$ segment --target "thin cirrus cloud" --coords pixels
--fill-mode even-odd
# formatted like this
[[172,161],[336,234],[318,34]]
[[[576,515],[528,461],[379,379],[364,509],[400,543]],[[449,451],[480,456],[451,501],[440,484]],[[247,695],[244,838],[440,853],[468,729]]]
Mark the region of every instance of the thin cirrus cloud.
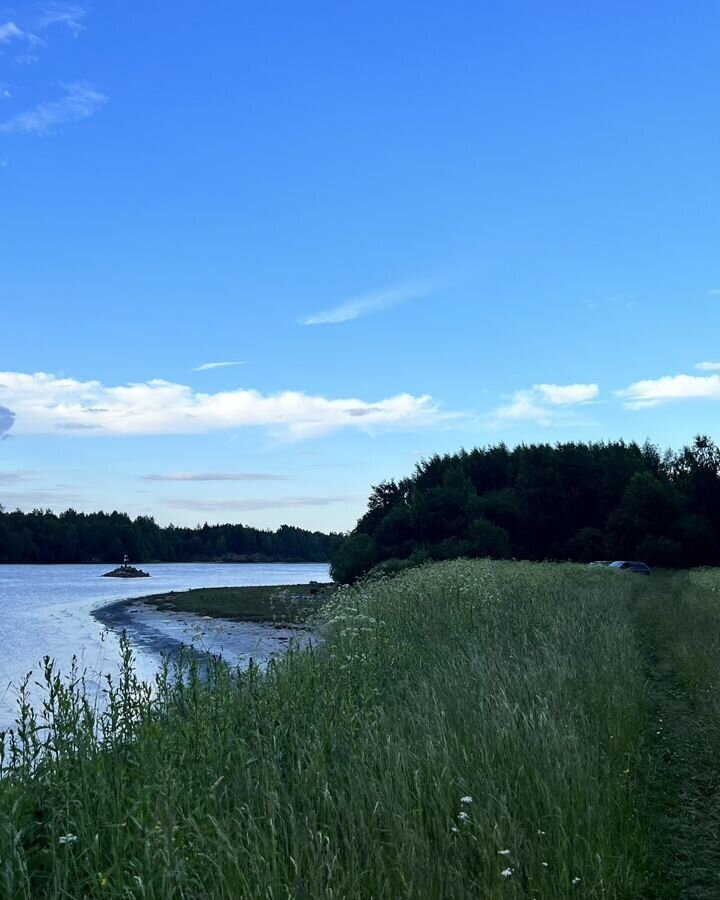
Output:
[[13,41],[24,41],[31,45],[35,45],[41,43],[41,39],[36,35],[19,27],[15,22],[8,21],[0,25],[0,44],[9,44]]
[[241,366],[247,364],[243,361],[222,361],[218,362],[210,362],[204,363],[194,368],[193,371],[200,372],[221,368]]
[[145,480],[159,482],[235,482],[286,481],[288,477],[269,473],[213,473],[191,472],[176,472],[165,474],[148,474],[141,477]]
[[434,426],[453,418],[458,414],[443,412],[430,396],[402,393],[372,402],[351,398],[332,398],[288,390],[268,395],[252,389],[236,389],[211,393],[194,391],[190,386],[159,380],[108,387],[99,381],[81,381],[45,373],[0,372],[0,404],[7,404],[5,424],[6,431],[14,424],[15,433],[62,433],[76,438],[115,435],[199,434],[233,428],[258,427],[291,439],[319,436],[345,429],[367,431],[406,430]]
[[0,484],[15,484],[25,482],[32,479],[35,475],[35,472],[28,470],[0,470]]
[[38,19],[38,30],[44,30],[57,25],[66,26],[76,37],[85,27],[83,21],[86,15],[86,10],[80,5],[64,3],[51,3],[42,10]]
[[542,383],[514,392],[507,403],[496,408],[491,415],[491,422],[497,426],[510,424],[515,422],[532,421],[539,425],[545,426],[567,417],[573,408],[586,405],[596,400],[600,392],[597,384],[577,384],[561,385]]
[[305,325],[318,325],[339,324],[382,311],[411,300],[418,299],[432,293],[433,287],[427,283],[417,282],[398,286],[367,294],[343,303],[330,309],[307,316],[301,321]]
[[31,134],[43,136],[59,126],[89,118],[96,114],[107,103],[107,97],[86,83],[63,84],[64,96],[57,100],[41,103],[0,123],[0,134]]
[[720,362],[705,361],[696,364],[695,367],[697,370],[704,371],[720,371]]
[[623,406],[627,409],[640,409],[654,407],[666,403],[701,399],[720,400],[720,374],[699,376],[680,374],[676,375],[638,381],[615,393],[623,400]]
[[346,496],[283,496],[278,498],[224,499],[197,500],[177,498],[163,498],[159,501],[166,507],[177,509],[208,512],[217,511],[226,511],[248,512],[262,510],[327,506],[350,501],[357,498]]
[[2,503],[8,509],[24,508],[67,507],[71,505],[83,503],[85,499],[80,493],[61,489],[48,489],[16,490],[10,492],[3,490]]

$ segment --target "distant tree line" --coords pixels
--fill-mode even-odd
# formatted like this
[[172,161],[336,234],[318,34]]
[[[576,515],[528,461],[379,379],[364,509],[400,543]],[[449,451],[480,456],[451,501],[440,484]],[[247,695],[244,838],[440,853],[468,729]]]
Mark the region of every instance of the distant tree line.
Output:
[[239,524],[205,525],[192,528],[158,525],[152,517],[140,516],[133,520],[125,513],[83,513],[70,509],[58,515],[48,510],[35,510],[29,513],[5,511],[0,505],[0,563],[60,563],[121,562],[126,552],[133,562],[237,561],[244,562],[326,562],[340,539],[338,535],[315,532],[285,525],[274,531],[257,529]]
[[706,436],[697,436],[691,446],[663,453],[652,443],[599,442],[521,445],[511,450],[505,444],[431,458],[418,463],[412,477],[386,481],[373,488],[366,512],[333,554],[331,571],[338,582],[348,582],[373,570],[391,572],[429,560],[474,557],[572,560],[584,563],[595,559],[640,558],[649,564],[672,567],[720,564],[720,449]]

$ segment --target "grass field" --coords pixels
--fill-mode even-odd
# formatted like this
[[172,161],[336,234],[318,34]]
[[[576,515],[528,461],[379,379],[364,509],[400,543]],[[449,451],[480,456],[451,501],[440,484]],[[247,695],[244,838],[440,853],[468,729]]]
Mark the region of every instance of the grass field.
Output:
[[47,707],[36,723],[25,709],[17,743],[5,737],[0,784],[0,896],[4,898],[349,898],[538,898],[717,898],[720,894],[719,824],[720,746],[720,576],[706,571],[640,577],[572,566],[457,561],[425,567],[363,587],[339,590],[321,611],[323,643],[314,649],[294,650],[266,671],[232,672],[219,662],[203,683],[191,663],[181,672],[162,672],[153,691],[134,680],[129,664],[120,683],[109,686],[108,710],[98,718],[84,701],[79,676],[70,689],[49,670]]
[[[155,606],[161,609],[195,613],[201,615],[253,622],[271,622],[275,624],[296,624],[304,622],[317,612],[318,608],[334,589],[331,585],[319,585],[299,584],[295,585],[227,587],[197,589],[153,595],[128,601],[132,604],[143,603]],[[318,591],[316,597],[309,594],[313,587]]]

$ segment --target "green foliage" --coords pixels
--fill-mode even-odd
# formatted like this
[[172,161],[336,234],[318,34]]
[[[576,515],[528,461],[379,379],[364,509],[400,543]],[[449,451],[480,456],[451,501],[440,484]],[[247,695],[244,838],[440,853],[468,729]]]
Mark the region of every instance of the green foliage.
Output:
[[161,561],[168,562],[199,561],[257,562],[276,561],[299,562],[326,562],[341,539],[338,535],[313,532],[285,525],[274,531],[257,529],[241,525],[204,525],[193,529],[171,526],[162,529],[151,517],[139,516],[134,520],[122,513],[79,513],[71,509],[57,515],[48,510],[36,510],[27,514],[18,511],[6,512],[0,505],[0,563],[77,563],[98,562],[121,563],[126,552],[133,562]]
[[332,558],[334,575],[341,581],[351,581],[385,560],[410,560],[417,552],[436,560],[466,557],[591,560],[606,558],[641,558],[651,565],[676,566],[720,564],[720,451],[709,438],[701,436],[679,453],[661,452],[654,445],[619,442],[521,445],[510,451],[505,445],[433,457],[418,464],[412,478],[382,483],[373,489],[366,512],[345,544],[340,544]]
[[331,563],[330,573],[332,578],[341,584],[348,583],[367,573],[378,560],[378,554],[375,540],[367,534],[358,532],[342,541],[333,555]]

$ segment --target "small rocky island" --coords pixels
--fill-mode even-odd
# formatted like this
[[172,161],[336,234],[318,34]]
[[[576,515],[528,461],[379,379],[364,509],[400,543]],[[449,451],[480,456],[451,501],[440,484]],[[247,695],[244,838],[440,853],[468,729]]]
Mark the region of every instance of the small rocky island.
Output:
[[146,577],[150,577],[149,573],[141,570],[129,565],[128,557],[126,553],[122,565],[109,572],[104,573],[102,577],[133,578]]

